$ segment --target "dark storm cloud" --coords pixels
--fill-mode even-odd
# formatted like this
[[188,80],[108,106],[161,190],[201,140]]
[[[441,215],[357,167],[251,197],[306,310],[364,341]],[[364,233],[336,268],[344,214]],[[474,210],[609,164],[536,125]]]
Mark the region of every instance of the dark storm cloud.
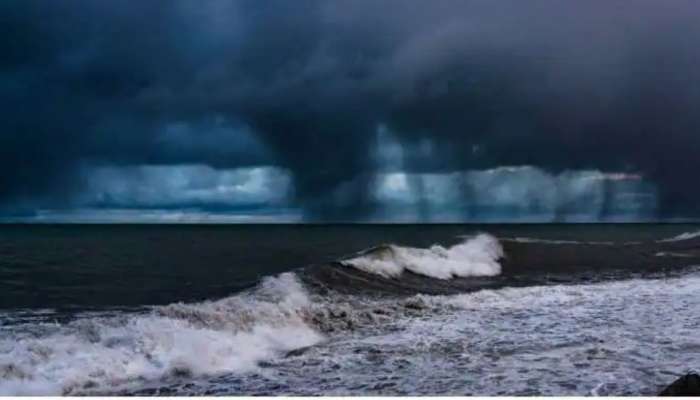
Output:
[[[0,201],[8,212],[22,213],[37,207],[69,205],[88,183],[81,172],[86,166],[203,164],[222,169],[256,166],[279,166],[292,172],[296,201],[312,219],[353,219],[368,214],[376,204],[370,194],[378,164],[374,151],[380,126],[388,130],[405,149],[425,148],[429,151],[405,151],[400,168],[408,173],[448,172],[508,165],[532,165],[554,173],[569,170],[592,169],[641,173],[658,186],[660,216],[700,216],[700,187],[695,182],[700,144],[700,53],[698,49],[700,6],[694,1],[428,1],[171,1],[121,2],[8,0],[0,4],[0,104],[2,117],[0,175]],[[468,204],[471,185],[462,194]]]

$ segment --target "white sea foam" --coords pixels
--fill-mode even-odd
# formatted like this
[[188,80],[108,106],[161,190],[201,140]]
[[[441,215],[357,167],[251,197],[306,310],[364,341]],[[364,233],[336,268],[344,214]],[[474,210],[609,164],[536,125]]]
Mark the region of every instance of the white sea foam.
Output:
[[177,304],[155,308],[148,314],[123,314],[110,317],[80,319],[64,325],[56,325],[51,331],[36,337],[32,335],[13,335],[4,330],[0,344],[0,395],[74,394],[92,390],[111,389],[175,375],[190,375],[195,376],[248,371],[257,367],[258,363],[294,349],[315,344],[322,340],[322,336],[304,321],[304,310],[309,304],[309,296],[293,274],[287,273],[274,278],[267,278],[256,291],[231,297],[217,301],[194,304]]
[[673,237],[660,240],[658,241],[661,242],[671,242],[687,240],[692,239],[699,237],[700,237],[700,231],[696,231],[692,232],[686,232]]
[[[274,368],[284,373],[284,380],[270,383],[252,380],[246,384],[264,394],[272,383],[289,388],[284,393],[343,395],[397,395],[409,393],[415,395],[588,395],[654,395],[680,375],[700,366],[697,355],[700,343],[697,333],[697,311],[700,306],[700,273],[694,272],[680,277],[656,279],[635,279],[590,284],[539,286],[487,290],[452,296],[434,296],[420,295],[397,302],[392,298],[365,305],[376,310],[386,310],[387,320],[368,333],[334,337],[297,358],[278,360]],[[396,305],[404,305],[404,313]]]
[[[419,295],[401,299],[335,295],[323,299],[306,293],[292,274],[268,280],[255,292],[200,304],[178,304],[157,308],[150,315],[87,319],[58,327],[52,335],[0,338],[0,394],[80,394],[92,392],[85,385],[95,381],[97,393],[115,384],[137,392],[150,377],[161,378],[175,372],[205,375],[197,379],[186,379],[188,387],[178,386],[177,393],[347,395],[441,394],[519,395],[652,394],[691,368],[698,368],[697,310],[700,306],[700,272],[692,271],[684,276],[571,285],[536,286],[490,290],[451,296]],[[329,333],[320,344],[320,336],[306,324],[317,318],[328,322]],[[317,344],[287,357],[275,357],[281,352],[308,344]],[[265,368],[255,369],[256,362],[266,360]]]
[[418,274],[439,279],[450,279],[454,277],[485,276],[494,276],[500,274],[501,266],[498,261],[504,256],[503,249],[496,238],[487,234],[480,234],[466,239],[461,243],[447,248],[439,245],[434,245],[428,249],[386,245],[370,250],[354,258],[343,260],[343,264],[371,273],[390,278],[399,277],[405,270]]

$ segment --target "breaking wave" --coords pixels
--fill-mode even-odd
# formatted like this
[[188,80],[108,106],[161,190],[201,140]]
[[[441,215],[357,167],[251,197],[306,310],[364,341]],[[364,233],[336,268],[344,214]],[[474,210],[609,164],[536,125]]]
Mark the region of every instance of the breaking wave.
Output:
[[[144,311],[78,314],[61,323],[52,321],[50,310],[36,314],[31,321],[22,316],[13,323],[10,315],[0,327],[0,395],[84,394],[127,391],[154,382],[255,371],[262,364],[323,341],[328,333],[378,326],[403,315],[412,315],[424,309],[426,305],[412,300],[401,300],[376,308],[372,300],[361,297],[314,293],[305,287],[298,274],[292,272],[266,278],[255,288],[220,300],[155,306]],[[499,259],[505,255],[498,241],[490,235],[480,234],[451,247],[435,245],[427,249],[413,248],[391,245],[374,248],[341,263],[387,277],[398,277],[405,270],[428,277],[445,280],[455,276],[492,276],[500,273]]]
[[139,383],[179,376],[195,376],[248,371],[256,368],[259,363],[298,348],[313,345],[322,340],[323,336],[306,321],[305,310],[309,305],[309,295],[293,273],[286,273],[277,277],[267,278],[254,291],[215,301],[192,304],[174,304],[163,307],[155,307],[148,313],[136,313],[78,319],[66,324],[43,324],[43,332],[7,333],[0,341],[0,395],[31,395],[88,393],[108,389],[113,390]]
[[379,246],[362,252],[358,256],[341,261],[343,265],[350,266],[366,272],[375,274],[388,278],[400,277],[405,270],[413,273],[433,278],[446,280],[455,277],[484,276],[496,276],[502,271],[498,260],[504,257],[503,249],[496,238],[487,234],[479,234],[451,247],[445,247],[438,245],[434,245],[426,249],[400,246],[391,244]]

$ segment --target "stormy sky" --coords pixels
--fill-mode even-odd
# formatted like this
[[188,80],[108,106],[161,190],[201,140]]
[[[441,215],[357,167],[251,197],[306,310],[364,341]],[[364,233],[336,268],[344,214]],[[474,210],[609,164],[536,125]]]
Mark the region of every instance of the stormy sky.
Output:
[[694,0],[592,0],[588,1],[502,0],[319,0],[155,1],[7,0],[0,2],[0,221],[311,222],[350,221],[447,222],[472,221],[527,222],[687,220],[700,218],[700,23],[700,3]]

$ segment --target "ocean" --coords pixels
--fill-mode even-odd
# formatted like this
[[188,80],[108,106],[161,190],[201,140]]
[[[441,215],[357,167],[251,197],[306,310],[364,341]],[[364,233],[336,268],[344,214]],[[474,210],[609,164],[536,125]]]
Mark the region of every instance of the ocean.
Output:
[[235,395],[653,395],[681,375],[700,366],[700,224],[523,224],[519,225],[0,225],[0,395],[50,394]]

